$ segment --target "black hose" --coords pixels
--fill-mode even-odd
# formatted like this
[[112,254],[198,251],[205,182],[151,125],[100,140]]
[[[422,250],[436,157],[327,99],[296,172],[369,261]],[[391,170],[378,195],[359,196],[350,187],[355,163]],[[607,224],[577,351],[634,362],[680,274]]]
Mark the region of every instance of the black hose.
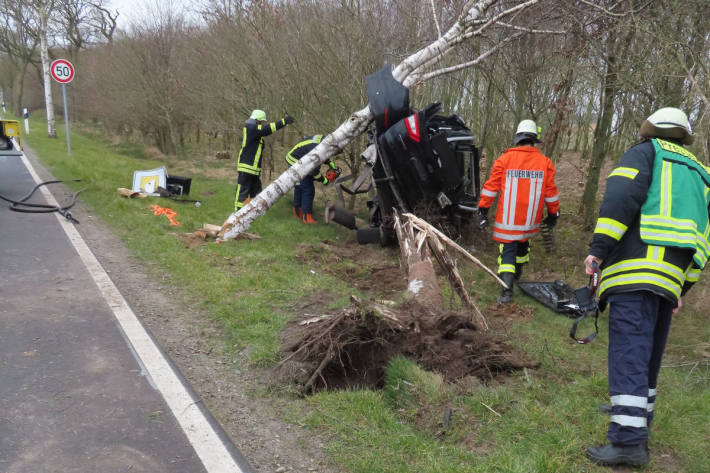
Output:
[[[26,202],[41,186],[64,182],[61,180],[46,181],[36,185],[29,194],[19,200],[13,200],[0,194],[0,199],[4,200],[10,203],[9,207],[12,211],[28,213],[46,213],[57,212],[73,223],[78,224],[78,220],[74,218],[69,210],[74,206],[78,195],[89,187],[88,186],[72,194],[69,203],[63,206],[55,205],[32,203]],[[73,179],[72,182],[80,182],[82,179]]]

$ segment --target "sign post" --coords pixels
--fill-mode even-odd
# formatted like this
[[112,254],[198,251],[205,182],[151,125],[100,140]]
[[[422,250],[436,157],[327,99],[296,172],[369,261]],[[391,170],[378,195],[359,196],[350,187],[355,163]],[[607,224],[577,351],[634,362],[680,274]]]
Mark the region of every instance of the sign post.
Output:
[[29,135],[30,131],[29,126],[29,112],[27,108],[23,108],[23,114],[25,130],[27,135]]
[[62,59],[55,59],[50,66],[50,71],[53,78],[62,85],[62,89],[64,112],[65,127],[66,131],[67,149],[68,156],[71,156],[70,133],[68,116],[68,112],[66,92],[66,84],[72,81],[75,73],[73,65],[68,60]]

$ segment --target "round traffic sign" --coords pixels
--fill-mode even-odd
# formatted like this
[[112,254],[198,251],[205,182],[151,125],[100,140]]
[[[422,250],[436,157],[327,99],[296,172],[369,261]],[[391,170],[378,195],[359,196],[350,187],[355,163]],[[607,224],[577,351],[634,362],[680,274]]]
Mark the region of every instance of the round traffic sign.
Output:
[[64,59],[56,59],[51,63],[50,67],[50,71],[53,78],[59,83],[66,84],[72,81],[74,77],[74,68],[72,64],[68,61]]

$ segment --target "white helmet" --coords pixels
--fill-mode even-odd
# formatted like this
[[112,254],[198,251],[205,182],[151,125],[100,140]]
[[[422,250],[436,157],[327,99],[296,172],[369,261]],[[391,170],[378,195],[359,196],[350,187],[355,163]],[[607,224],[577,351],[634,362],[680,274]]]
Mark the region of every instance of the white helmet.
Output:
[[261,110],[256,109],[254,110],[253,110],[249,118],[252,119],[259,121],[266,121],[266,116],[265,112]]
[[689,121],[687,116],[682,110],[672,107],[666,107],[658,110],[648,117],[642,124],[640,128],[640,135],[645,138],[654,138],[654,137],[675,139],[686,145],[692,144],[694,139]]
[[524,140],[531,140],[535,143],[540,143],[539,136],[539,130],[534,120],[526,119],[521,121],[518,125],[514,139],[514,144],[516,145]]

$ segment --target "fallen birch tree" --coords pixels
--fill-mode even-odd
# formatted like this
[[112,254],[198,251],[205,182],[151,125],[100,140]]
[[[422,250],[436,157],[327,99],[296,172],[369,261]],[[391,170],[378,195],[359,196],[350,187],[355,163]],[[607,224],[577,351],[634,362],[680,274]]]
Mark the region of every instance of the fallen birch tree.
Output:
[[[512,6],[500,0],[467,0],[464,4],[461,14],[451,27],[435,41],[406,58],[392,72],[393,78],[408,88],[425,80],[466,67],[472,67],[478,64],[510,41],[524,34],[535,33],[549,34],[562,32],[536,30],[519,26],[514,26],[503,21],[514,17],[524,11],[543,2],[543,0],[518,1]],[[311,171],[342,151],[347,144],[365,131],[373,119],[369,105],[355,112],[335,130],[324,138],[320,144],[286,171],[241,209],[228,217],[223,226],[223,240],[233,239],[249,228],[252,222],[262,215]],[[431,70],[447,55],[462,43],[486,34],[495,26],[499,26],[516,31],[505,40],[499,42],[473,60],[457,66]],[[502,5],[500,9],[485,16],[496,5]]]

